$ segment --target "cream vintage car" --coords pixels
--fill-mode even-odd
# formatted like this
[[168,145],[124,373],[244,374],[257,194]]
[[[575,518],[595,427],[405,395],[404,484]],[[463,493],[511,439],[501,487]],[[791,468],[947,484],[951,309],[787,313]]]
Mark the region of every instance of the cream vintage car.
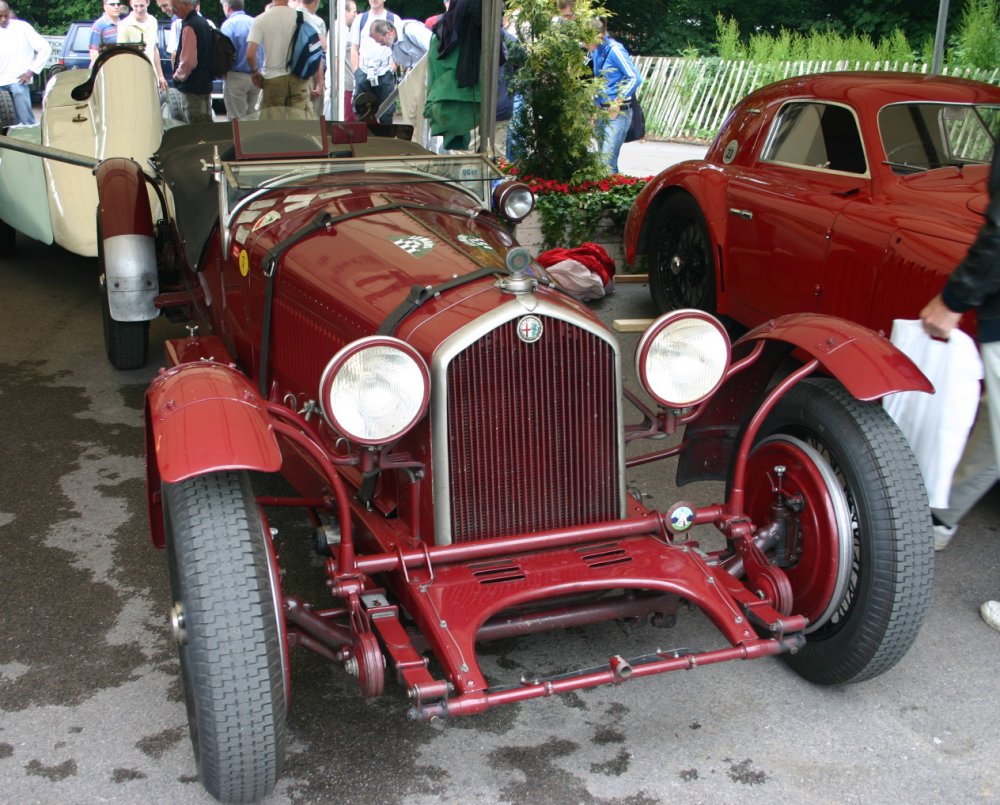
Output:
[[[119,46],[102,52],[91,71],[72,70],[53,75],[46,87],[40,124],[29,127],[12,127],[5,132],[7,137],[53,148],[82,158],[74,165],[0,148],[0,255],[14,250],[14,230],[46,244],[55,243],[69,251],[84,256],[98,256],[97,208],[98,200],[97,185],[91,172],[80,168],[111,157],[128,157],[145,166],[159,146],[164,129],[155,74],[151,63],[135,47]],[[155,192],[149,200],[158,209]]]

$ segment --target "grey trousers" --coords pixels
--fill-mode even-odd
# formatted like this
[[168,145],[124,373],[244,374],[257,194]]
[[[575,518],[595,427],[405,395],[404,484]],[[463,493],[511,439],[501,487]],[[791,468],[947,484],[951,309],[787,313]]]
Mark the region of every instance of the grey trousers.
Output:
[[251,75],[233,70],[225,75],[223,95],[229,120],[243,118],[252,113],[256,112],[257,105],[261,92],[253,83]]
[[949,509],[931,509],[934,516],[946,526],[956,526],[964,516],[993,486],[1000,477],[1000,372],[1000,341],[980,345],[986,384],[986,393],[981,399],[975,423],[958,466],[953,477],[949,500]]

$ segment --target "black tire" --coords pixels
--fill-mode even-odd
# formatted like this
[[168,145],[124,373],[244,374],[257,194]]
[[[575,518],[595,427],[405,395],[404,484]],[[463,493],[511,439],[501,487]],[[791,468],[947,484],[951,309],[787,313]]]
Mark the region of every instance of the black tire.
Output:
[[15,125],[17,121],[15,108],[13,98],[10,92],[6,90],[0,90],[0,130]]
[[166,91],[166,99],[165,104],[170,118],[176,121],[183,123],[187,122],[186,106],[183,94],[179,90],[174,87],[169,87]]
[[10,257],[14,255],[16,251],[16,229],[4,221],[0,221],[0,257]]
[[57,64],[48,69],[47,75],[47,79],[66,71],[67,69],[65,65]]
[[246,473],[230,472],[199,476],[175,485],[163,485],[164,514],[172,596],[171,621],[178,644],[191,739],[202,784],[211,795],[224,802],[253,802],[267,795],[278,781],[284,761],[286,738],[286,653],[284,629],[278,614],[280,594],[269,547]]
[[147,361],[149,342],[149,321],[120,322],[112,318],[103,262],[103,254],[100,258],[101,273],[99,280],[101,303],[103,335],[107,357],[114,368],[120,370],[131,370],[143,367]]
[[[830,605],[829,616],[808,634],[806,647],[795,654],[783,655],[791,667],[804,678],[823,685],[856,682],[877,676],[897,664],[914,642],[929,604],[933,578],[933,536],[928,503],[921,473],[908,443],[878,402],[868,404],[855,399],[834,380],[811,379],[799,383],[780,401],[766,421],[757,440],[758,447],[768,436],[806,443],[829,480],[834,496],[846,502],[847,514],[843,537],[850,567],[843,588],[826,602]],[[761,516],[760,507],[770,496],[771,466],[758,462],[753,476],[746,479],[747,488],[760,490],[756,504],[750,502],[755,493],[748,493],[748,509],[753,517]],[[829,541],[829,535],[809,534],[807,522],[811,502],[807,499],[803,519],[803,544],[807,550],[800,561],[808,562],[810,540]],[[815,584],[826,568],[805,568],[800,585]],[[796,485],[795,470],[790,466],[784,485]],[[814,591],[794,589],[796,601]]]
[[659,312],[664,313],[680,308],[695,308],[711,313],[716,312],[716,269],[713,246],[705,218],[696,201],[687,193],[679,192],[668,197],[656,211],[651,221],[647,241],[647,255],[650,289],[653,301]]

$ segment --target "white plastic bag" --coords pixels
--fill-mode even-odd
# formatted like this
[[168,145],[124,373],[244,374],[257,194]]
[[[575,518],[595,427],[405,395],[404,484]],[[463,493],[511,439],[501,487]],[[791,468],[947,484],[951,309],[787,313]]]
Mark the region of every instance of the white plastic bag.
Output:
[[894,320],[890,340],[917,365],[935,387],[935,393],[931,395],[920,392],[903,392],[886,396],[883,400],[884,408],[896,422],[911,444],[924,478],[931,508],[948,509],[952,476],[960,459],[976,414],[980,395],[980,381],[983,377],[983,365],[974,341],[965,332],[955,329],[947,342],[933,339],[927,334],[919,320]]
[[578,261],[574,259],[565,259],[547,267],[546,270],[556,284],[565,291],[574,297],[582,301],[601,299],[606,293],[604,285],[600,277]]

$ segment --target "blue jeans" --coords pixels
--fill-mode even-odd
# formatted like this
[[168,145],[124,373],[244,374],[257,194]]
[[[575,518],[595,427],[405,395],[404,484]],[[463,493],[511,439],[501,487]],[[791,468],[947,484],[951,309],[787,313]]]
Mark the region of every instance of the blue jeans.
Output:
[[16,83],[0,86],[0,89],[6,89],[11,93],[14,105],[16,118],[18,124],[35,125],[36,121],[33,113],[30,92],[30,85],[14,82]]
[[509,122],[508,133],[505,145],[505,157],[508,163],[512,163],[516,162],[518,158],[523,156],[523,149],[515,133],[515,122],[520,118],[524,104],[523,97],[519,94],[512,95],[512,110]]
[[631,107],[626,105],[618,113],[614,119],[601,124],[598,129],[598,141],[603,160],[613,173],[619,173],[618,160],[619,154],[631,123],[632,113]]

